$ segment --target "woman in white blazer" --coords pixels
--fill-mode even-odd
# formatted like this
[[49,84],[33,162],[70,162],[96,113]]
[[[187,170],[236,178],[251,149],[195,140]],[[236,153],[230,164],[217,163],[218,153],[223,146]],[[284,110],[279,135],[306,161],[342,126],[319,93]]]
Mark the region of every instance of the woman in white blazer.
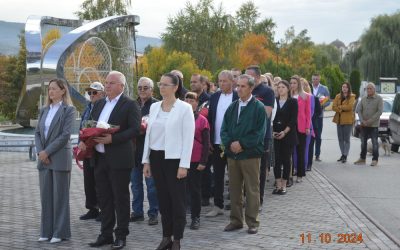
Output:
[[72,153],[70,141],[71,132],[74,118],[75,110],[72,104],[68,89],[68,85],[62,79],[55,79],[50,81],[48,88],[48,94],[47,103],[45,107],[41,109],[38,123],[35,133],[35,143],[38,154],[38,162],[37,167],[39,171],[39,178],[41,205],[42,210],[41,215],[41,225],[39,241],[46,241],[51,238],[50,243],[58,243],[63,239],[67,239],[71,237],[70,222],[69,195],[69,191],[72,161]]
[[[150,110],[144,146],[144,150],[142,162],[144,165],[143,173],[147,177],[153,176],[156,186],[160,212],[162,218],[163,238],[157,249],[180,249],[180,241],[183,237],[183,234],[186,223],[186,181],[187,171],[190,167],[190,163],[194,137],[195,123],[192,108],[189,104],[178,99],[178,94],[180,90],[179,81],[175,75],[168,73],[162,76],[158,86],[163,100],[152,104]],[[170,239],[173,235],[175,240]]]

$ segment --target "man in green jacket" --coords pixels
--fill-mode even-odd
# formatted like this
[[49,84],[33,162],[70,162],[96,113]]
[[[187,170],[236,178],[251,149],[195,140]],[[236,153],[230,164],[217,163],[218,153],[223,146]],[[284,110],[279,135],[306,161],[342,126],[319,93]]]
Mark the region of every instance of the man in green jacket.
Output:
[[243,228],[243,214],[242,210],[243,204],[243,186],[245,187],[246,195],[246,205],[245,218],[249,234],[254,234],[258,232],[259,222],[258,215],[260,203],[259,177],[260,173],[260,159],[264,152],[264,138],[266,127],[266,119],[264,105],[254,97],[251,94],[255,84],[254,78],[245,74],[238,77],[237,90],[239,99],[231,104],[228,108],[225,114],[221,130],[221,138],[225,153],[228,161],[229,185],[231,204],[230,223],[225,227],[224,231],[231,231]]

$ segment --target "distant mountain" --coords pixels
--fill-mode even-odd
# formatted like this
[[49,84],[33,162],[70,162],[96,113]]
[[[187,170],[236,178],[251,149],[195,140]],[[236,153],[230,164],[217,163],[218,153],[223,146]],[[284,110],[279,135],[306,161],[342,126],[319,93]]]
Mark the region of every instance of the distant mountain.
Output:
[[[25,27],[25,23],[16,23],[12,22],[0,21],[0,54],[7,55],[17,55],[19,48],[19,39],[18,35],[23,31]],[[162,45],[162,40],[158,38],[142,36],[138,35],[137,38],[137,49],[138,53],[143,53],[145,48],[149,45],[153,47],[158,47]]]

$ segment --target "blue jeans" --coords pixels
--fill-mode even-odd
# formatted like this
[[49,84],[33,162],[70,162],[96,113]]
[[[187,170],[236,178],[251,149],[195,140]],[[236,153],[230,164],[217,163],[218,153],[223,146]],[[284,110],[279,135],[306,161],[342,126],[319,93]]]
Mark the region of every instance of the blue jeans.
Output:
[[[139,216],[144,214],[143,209],[144,194],[143,185],[143,165],[142,164],[134,167],[131,173],[131,188],[133,196],[132,203],[132,210],[134,214]],[[150,217],[157,216],[159,208],[158,203],[156,188],[154,183],[154,179],[152,177],[148,178],[145,178],[147,189],[147,197],[149,202],[149,206],[148,215]]]
[[373,148],[373,156],[372,160],[378,160],[379,154],[378,133],[378,128],[376,127],[361,127],[361,134],[360,132],[361,140],[361,151],[360,158],[362,159],[366,159],[367,149],[367,142],[368,138],[371,138],[371,140]]

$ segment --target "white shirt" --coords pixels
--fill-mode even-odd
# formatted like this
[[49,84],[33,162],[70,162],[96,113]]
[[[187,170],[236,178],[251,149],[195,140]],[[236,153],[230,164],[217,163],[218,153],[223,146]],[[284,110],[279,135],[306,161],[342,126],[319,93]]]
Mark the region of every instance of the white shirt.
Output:
[[247,105],[253,96],[251,94],[249,98],[249,99],[245,101],[241,101],[243,100],[239,99],[238,116],[238,121],[239,119],[241,110],[241,106],[242,107],[248,106]]
[[[118,96],[111,100],[107,97],[106,98],[106,104],[105,104],[99,117],[98,122],[100,122],[100,121],[108,123],[109,118],[113,110],[122,94],[122,93],[118,95]],[[97,144],[95,147],[96,151],[100,152],[101,153],[105,153],[105,151],[104,144]]]
[[317,96],[318,90],[320,85],[319,83],[317,87],[316,86],[315,88],[313,84],[313,94],[315,96]]
[[165,134],[166,130],[165,128],[168,117],[170,112],[165,112],[161,109],[158,114],[152,126],[152,129],[150,135],[149,147],[153,150],[165,150]]
[[233,98],[233,92],[229,94],[227,94],[221,93],[218,103],[216,113],[215,125],[214,136],[214,144],[221,144],[220,132],[223,121],[224,115],[227,109],[232,102]]
[[53,120],[55,115],[61,106],[62,105],[62,101],[61,101],[58,103],[54,104],[50,104],[48,113],[47,114],[45,122],[45,128],[44,130],[45,138],[47,138],[49,129],[52,121]]

